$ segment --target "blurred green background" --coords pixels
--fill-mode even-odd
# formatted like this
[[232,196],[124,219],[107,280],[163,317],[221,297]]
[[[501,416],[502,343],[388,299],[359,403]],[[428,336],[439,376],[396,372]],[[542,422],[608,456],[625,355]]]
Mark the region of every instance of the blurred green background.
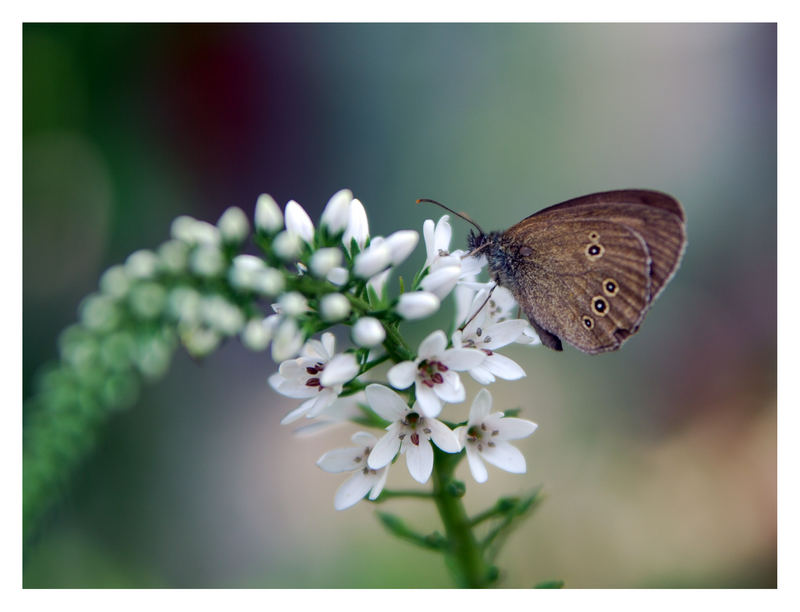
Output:
[[[56,356],[56,334],[75,319],[79,299],[94,289],[103,270],[138,248],[156,246],[167,238],[170,220],[181,213],[215,222],[226,206],[239,205],[251,214],[258,193],[269,192],[281,203],[296,198],[316,218],[333,191],[349,186],[367,207],[373,235],[414,228],[440,211],[413,205],[417,197],[433,197],[472,215],[487,229],[503,229],[545,206],[593,191],[630,187],[655,188],[676,195],[687,211],[689,244],[681,269],[650,313],[640,333],[619,352],[590,358],[569,347],[561,355],[540,347],[517,347],[507,352],[527,369],[527,379],[492,385],[496,408],[518,407],[541,428],[522,444],[529,472],[519,477],[492,470],[488,484],[477,487],[462,464],[468,510],[478,511],[501,494],[523,493],[542,483],[548,499],[511,539],[497,563],[506,571],[504,586],[525,587],[546,579],[564,579],[569,587],[776,587],[776,26],[771,24],[147,25],[26,24],[23,28],[23,392],[29,395],[37,368]],[[178,351],[167,379],[144,391],[134,409],[114,416],[24,563],[25,587],[449,587],[441,558],[398,541],[383,532],[367,502],[337,514],[332,497],[342,478],[321,472],[314,463],[324,451],[345,445],[353,429],[346,426],[312,438],[296,438],[278,422],[297,403],[272,392],[266,380],[275,367],[266,355],[249,353],[234,341],[200,365]],[[434,513],[417,500],[384,505],[424,531],[440,528]],[[414,485],[401,466],[389,476],[393,489]],[[462,246],[469,227],[455,220],[454,243]],[[406,328],[413,344],[430,328],[419,324]]]

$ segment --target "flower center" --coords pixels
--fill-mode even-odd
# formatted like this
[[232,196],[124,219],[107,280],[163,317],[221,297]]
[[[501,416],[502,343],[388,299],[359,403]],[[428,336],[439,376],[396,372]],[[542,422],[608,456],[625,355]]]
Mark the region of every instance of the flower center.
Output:
[[324,370],[324,363],[318,362],[313,365],[306,367],[306,371],[310,376],[306,381],[305,385],[311,387],[317,387],[318,391],[322,391],[324,388],[321,383],[320,378],[316,375],[320,373]]
[[448,367],[439,361],[431,360],[424,360],[418,365],[418,370],[421,382],[432,389],[437,384],[442,384],[444,379],[441,373],[448,371]]

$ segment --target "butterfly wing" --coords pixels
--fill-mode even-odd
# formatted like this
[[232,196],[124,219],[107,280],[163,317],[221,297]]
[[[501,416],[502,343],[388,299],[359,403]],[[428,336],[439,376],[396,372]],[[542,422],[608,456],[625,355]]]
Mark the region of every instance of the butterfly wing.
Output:
[[560,337],[585,352],[593,354],[617,349],[625,339],[637,331],[650,305],[677,268],[685,243],[684,216],[679,204],[669,196],[652,191],[626,190],[589,195],[553,206],[528,217],[502,234],[501,243],[510,265],[506,267],[509,274],[500,274],[501,283],[510,287],[545,344],[560,350]]

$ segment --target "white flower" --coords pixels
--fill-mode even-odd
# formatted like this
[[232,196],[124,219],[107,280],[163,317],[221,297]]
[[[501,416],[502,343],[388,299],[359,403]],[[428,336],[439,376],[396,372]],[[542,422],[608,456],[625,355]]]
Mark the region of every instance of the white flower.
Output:
[[497,349],[517,341],[529,325],[527,321],[520,319],[508,319],[502,316],[498,317],[496,310],[491,308],[486,301],[488,290],[482,290],[475,295],[472,307],[468,313],[468,319],[479,309],[468,325],[462,330],[455,331],[452,338],[454,348],[479,348],[485,355],[484,360],[477,366],[469,370],[470,375],[478,382],[485,385],[494,382],[496,376],[508,380],[516,380],[525,376],[524,370],[515,362],[509,358],[495,352]]
[[218,228],[223,241],[227,243],[239,244],[245,240],[249,233],[249,222],[245,213],[238,207],[233,206],[224,211],[217,223]]
[[379,320],[372,317],[362,317],[357,320],[352,329],[352,339],[358,346],[365,347],[373,347],[379,345],[384,341],[386,334],[382,324]]
[[351,308],[349,302],[344,295],[337,293],[327,294],[321,298],[319,310],[323,320],[329,322],[334,322],[344,320],[350,313]]
[[325,278],[332,270],[340,265],[342,261],[342,251],[338,248],[334,247],[332,248],[321,248],[314,252],[310,261],[310,268],[312,273],[319,278]]
[[423,291],[417,291],[401,294],[399,297],[398,303],[395,308],[396,312],[403,318],[409,320],[424,318],[429,316],[438,310],[440,305],[440,300],[435,294]]
[[350,204],[348,221],[346,229],[342,238],[343,246],[350,251],[352,241],[354,238],[360,250],[363,249],[369,236],[369,227],[366,212],[361,202],[357,199],[353,199]]
[[203,357],[214,351],[221,341],[221,336],[214,330],[204,327],[197,327],[186,327],[179,330],[181,339],[188,352],[195,358]]
[[366,432],[356,432],[351,439],[357,446],[337,449],[327,452],[317,461],[317,465],[326,472],[336,473],[348,471],[356,472],[338,488],[334,500],[334,506],[336,510],[343,510],[354,505],[369,493],[369,499],[374,500],[379,496],[385,485],[388,475],[389,465],[376,469],[370,468],[367,464],[367,459],[378,441],[374,436]]
[[291,398],[309,398],[296,409],[289,413],[281,422],[283,424],[292,422],[305,415],[309,418],[317,416],[334,402],[341,392],[344,384],[358,375],[359,367],[354,355],[348,353],[334,354],[335,338],[331,332],[323,334],[321,340],[310,340],[304,344],[300,358],[284,361],[279,368],[279,372],[270,377],[269,384],[278,392]]
[[353,195],[351,191],[347,189],[342,189],[334,194],[328,202],[321,216],[321,225],[327,228],[330,233],[334,235],[345,230],[348,224],[350,216],[350,205],[353,199]]
[[298,236],[304,241],[309,244],[313,243],[314,231],[313,223],[307,213],[300,204],[291,199],[286,205],[284,215],[285,213],[286,230]]
[[431,219],[427,219],[423,225],[423,233],[427,255],[425,267],[431,268],[440,258],[450,256],[449,250],[452,233],[452,229],[449,223],[449,216],[444,214],[435,225]]
[[462,449],[456,435],[443,423],[422,413],[416,403],[411,410],[399,395],[387,387],[372,383],[366,389],[367,400],[374,411],[380,416],[391,423],[386,429],[387,433],[376,444],[369,455],[367,463],[370,468],[378,469],[390,464],[398,452],[406,454],[406,463],[412,478],[421,483],[426,483],[432,472],[434,456],[431,441],[444,451],[450,453],[457,453]]
[[443,331],[437,330],[424,339],[420,344],[416,360],[398,363],[388,371],[387,378],[393,387],[403,389],[415,384],[415,392],[417,401],[424,416],[435,417],[441,412],[443,402],[456,403],[465,400],[465,390],[457,372],[468,370],[478,366],[486,356],[482,352],[467,348],[456,348],[446,349],[447,340]]
[[491,394],[485,389],[480,389],[473,402],[467,425],[456,428],[455,432],[466,449],[469,466],[474,479],[479,483],[485,482],[489,476],[482,459],[503,470],[513,473],[525,473],[526,469],[525,459],[521,452],[507,441],[528,437],[536,430],[537,425],[531,421],[510,417],[504,417],[502,412],[490,413],[492,402]]

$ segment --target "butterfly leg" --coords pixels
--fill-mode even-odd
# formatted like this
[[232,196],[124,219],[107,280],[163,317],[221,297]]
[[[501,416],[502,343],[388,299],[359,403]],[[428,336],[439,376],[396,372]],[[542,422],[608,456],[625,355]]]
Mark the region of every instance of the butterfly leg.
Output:
[[469,323],[471,323],[481,310],[485,307],[489,300],[493,292],[497,288],[498,284],[497,281],[492,287],[489,292],[486,298],[482,304],[472,315],[468,320],[459,327],[459,331],[463,331]]

